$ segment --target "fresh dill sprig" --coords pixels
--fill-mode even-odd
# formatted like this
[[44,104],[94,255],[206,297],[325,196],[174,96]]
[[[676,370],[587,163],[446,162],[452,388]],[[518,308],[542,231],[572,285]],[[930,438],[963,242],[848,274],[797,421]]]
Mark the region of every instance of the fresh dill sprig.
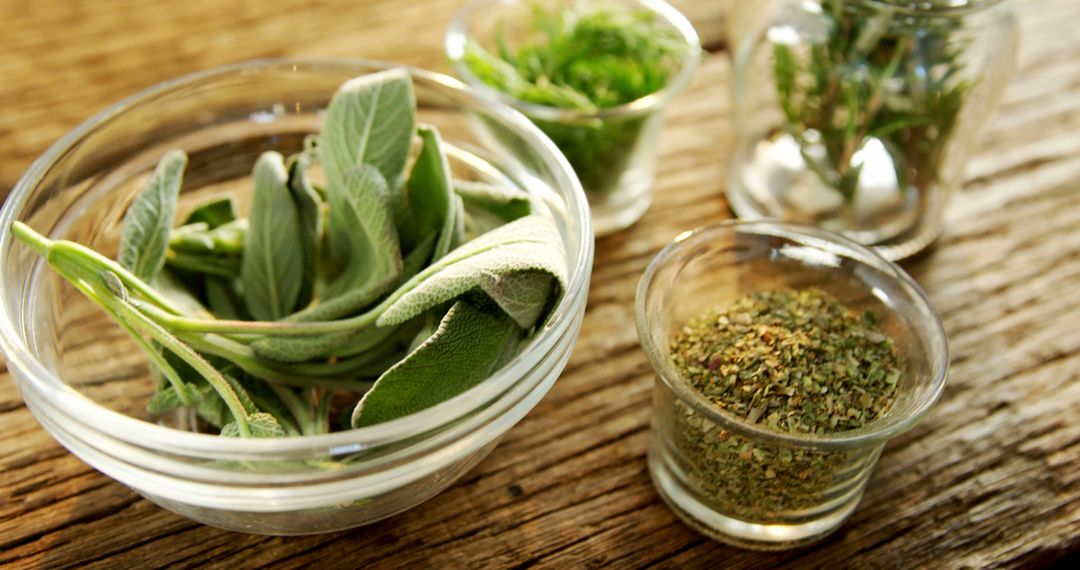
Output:
[[[652,12],[579,2],[570,2],[548,8],[534,3],[523,39],[512,43],[508,40],[504,22],[500,22],[490,52],[474,40],[467,46],[464,63],[476,78],[491,87],[524,102],[588,113],[623,105],[661,90],[682,65],[688,50],[686,42],[678,32]],[[597,194],[614,191],[647,117],[634,113],[630,116],[567,122],[533,119],[566,155],[586,190]]]

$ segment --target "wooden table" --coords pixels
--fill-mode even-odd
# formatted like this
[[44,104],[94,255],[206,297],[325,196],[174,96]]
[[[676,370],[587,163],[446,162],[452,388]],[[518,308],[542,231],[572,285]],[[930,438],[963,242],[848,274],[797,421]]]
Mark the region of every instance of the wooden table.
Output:
[[[480,466],[437,498],[400,516],[351,532],[300,538],[274,538],[236,534],[210,528],[165,511],[88,467],[55,443],[27,412],[6,372],[0,382],[0,563],[12,567],[143,567],[163,565],[210,567],[486,566],[733,566],[1038,566],[1080,555],[1080,147],[1080,1],[1033,0],[1020,3],[1023,34],[1021,64],[970,168],[968,184],[949,206],[947,232],[932,251],[904,265],[925,288],[944,319],[952,350],[952,371],[944,396],[922,424],[887,447],[859,509],[842,529],[822,543],[799,551],[771,554],[742,551],[707,540],[688,529],[659,501],[646,472],[645,453],[653,375],[634,333],[631,304],[635,285],[649,259],[680,231],[732,216],[722,193],[725,157],[730,147],[730,66],[725,39],[727,1],[684,0],[678,4],[696,24],[709,52],[691,88],[671,106],[654,205],[641,222],[627,232],[599,241],[588,312],[574,357],[553,390]],[[442,29],[462,0],[296,0],[254,1],[184,0],[179,2],[10,0],[0,3],[0,189],[6,192],[46,145],[104,106],[163,79],[222,63],[250,58],[301,54],[368,57],[446,70],[441,50]]]

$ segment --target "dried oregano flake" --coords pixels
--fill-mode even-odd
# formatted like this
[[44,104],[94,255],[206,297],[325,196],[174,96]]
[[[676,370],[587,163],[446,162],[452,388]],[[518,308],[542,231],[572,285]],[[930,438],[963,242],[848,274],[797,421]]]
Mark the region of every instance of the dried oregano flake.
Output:
[[[718,408],[761,427],[787,433],[831,433],[859,428],[881,417],[892,404],[900,374],[896,350],[890,338],[876,330],[876,319],[871,311],[859,315],[819,289],[761,291],[693,318],[672,338],[670,346],[673,363],[688,382]],[[839,483],[838,476],[861,452],[831,452],[763,444],[728,432],[682,403],[676,403],[676,443],[687,477],[724,512],[747,520],[770,522],[783,512],[809,508],[821,503],[828,490]]]
[[690,321],[671,342],[672,361],[689,382],[719,408],[748,421],[783,432],[828,433],[858,428],[878,418],[890,406],[900,372],[892,340],[876,330],[872,313],[858,315],[819,289],[756,292],[724,307],[719,307]]

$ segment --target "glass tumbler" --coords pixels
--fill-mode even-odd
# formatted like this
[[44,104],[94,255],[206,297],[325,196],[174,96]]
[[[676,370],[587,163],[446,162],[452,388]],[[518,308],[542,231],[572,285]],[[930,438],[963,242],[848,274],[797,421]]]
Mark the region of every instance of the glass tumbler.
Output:
[[[518,37],[518,31],[508,28],[529,20],[535,6],[557,6],[566,4],[565,0],[474,0],[458,13],[448,28],[444,47],[459,77],[468,84],[486,94],[519,110],[536,124],[564,154],[578,176],[588,199],[595,234],[600,237],[625,228],[639,220],[651,203],[661,133],[666,103],[685,89],[697,67],[700,57],[700,41],[692,25],[678,10],[661,0],[611,0],[594,4],[634,10],[647,10],[657,15],[660,21],[677,31],[687,45],[687,55],[680,68],[671,76],[663,89],[620,106],[586,112],[538,104],[522,100],[488,86],[471,71],[466,63],[467,47],[471,41],[495,52],[496,30],[505,29],[510,37]],[[498,131],[488,124],[479,122],[475,125],[495,139],[500,139]]]
[[[754,29],[742,33],[734,54],[734,119],[737,140],[728,170],[727,194],[733,209],[743,219],[773,218],[819,226],[874,247],[889,260],[905,258],[928,246],[942,231],[943,212],[949,195],[962,186],[966,161],[976,146],[979,131],[996,104],[1014,65],[1018,36],[1012,0],[778,0],[768,16],[740,19],[755,22]],[[746,2],[741,11],[758,10],[758,4]]]
[[[770,221],[725,222],[685,233],[659,253],[646,270],[638,289],[635,308],[640,341],[657,374],[648,459],[650,474],[662,498],[690,526],[712,538],[741,547],[766,550],[792,548],[817,540],[839,527],[855,509],[885,442],[918,423],[942,391],[948,368],[947,343],[940,321],[918,285],[894,264],[850,240],[815,228]],[[776,431],[719,409],[690,385],[674,366],[669,346],[673,335],[692,318],[756,291],[817,287],[857,312],[874,311],[880,331],[893,339],[901,370],[892,406],[876,420],[856,430],[807,434]]]

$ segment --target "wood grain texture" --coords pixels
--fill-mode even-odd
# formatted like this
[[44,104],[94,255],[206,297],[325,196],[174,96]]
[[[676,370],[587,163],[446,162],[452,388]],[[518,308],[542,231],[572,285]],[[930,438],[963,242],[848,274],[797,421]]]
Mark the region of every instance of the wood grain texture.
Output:
[[[952,372],[944,397],[921,425],[888,445],[857,512],[841,530],[823,542],[799,551],[775,554],[745,552],[706,540],[680,523],[654,493],[644,463],[653,375],[634,334],[631,303],[637,279],[652,256],[680,231],[731,216],[721,189],[731,134],[728,55],[723,51],[725,1],[685,0],[677,3],[693,19],[710,51],[691,87],[670,109],[653,208],[633,229],[599,241],[584,329],[571,362],[553,390],[478,467],[444,493],[416,509],[363,529],[315,537],[272,538],[221,532],[165,511],[95,471],[57,445],[28,413],[5,371],[0,379],[0,565],[13,568],[60,567],[355,567],[451,566],[456,567],[640,567],[1040,567],[1080,556],[1080,214],[1080,7],[1076,0],[1032,0],[1020,3],[1023,34],[1021,65],[985,134],[983,150],[972,160],[967,187],[950,204],[946,234],[932,250],[904,265],[927,291],[944,320],[952,350]],[[442,69],[442,28],[461,2],[436,0],[220,2],[209,0],[170,2],[44,0],[0,3],[0,51],[0,190],[7,191],[30,162],[63,133],[106,105],[166,78],[229,61],[277,55],[332,55],[378,58]],[[132,366],[126,356],[105,364],[115,367]]]

